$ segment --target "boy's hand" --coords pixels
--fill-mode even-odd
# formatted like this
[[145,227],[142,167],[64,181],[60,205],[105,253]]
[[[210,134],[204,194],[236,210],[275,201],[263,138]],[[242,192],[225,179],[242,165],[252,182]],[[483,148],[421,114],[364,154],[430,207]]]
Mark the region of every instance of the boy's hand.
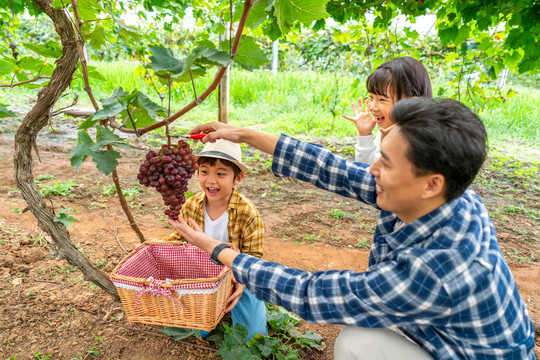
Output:
[[353,102],[352,106],[351,104],[354,116],[350,116],[343,114],[342,116],[347,119],[354,122],[360,136],[367,136],[371,134],[376,124],[375,120],[371,117],[368,108],[368,100],[366,100],[364,105],[361,98],[358,98],[358,110]]
[[226,312],[230,312],[236,305],[240,299],[242,295],[245,288],[245,286],[237,282],[233,276],[232,280],[234,288],[233,292],[227,301],[227,307]]

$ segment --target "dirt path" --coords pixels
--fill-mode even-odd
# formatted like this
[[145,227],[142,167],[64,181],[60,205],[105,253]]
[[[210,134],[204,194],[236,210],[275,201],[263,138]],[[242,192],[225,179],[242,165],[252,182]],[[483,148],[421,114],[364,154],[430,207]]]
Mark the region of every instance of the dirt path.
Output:
[[[201,340],[190,340],[193,346],[170,340],[155,326],[126,323],[118,304],[98,288],[84,280],[80,272],[65,261],[51,258],[49,239],[36,225],[38,221],[25,209],[26,204],[17,190],[13,178],[13,138],[3,135],[0,139],[0,170],[3,175],[0,179],[0,295],[0,358],[5,359],[17,355],[17,360],[36,358],[35,354],[52,355],[51,359],[210,359],[218,358],[207,350],[208,342]],[[258,170],[247,176],[240,188],[259,207],[265,222],[265,258],[290,266],[312,271],[334,269],[349,269],[361,271],[367,267],[368,249],[377,217],[376,212],[362,205],[291,180],[277,179],[260,163],[251,164]],[[129,249],[138,241],[128,224],[116,197],[104,195],[103,188],[112,182],[97,172],[93,163],[88,160],[76,174],[66,157],[73,145],[57,141],[51,134],[46,135],[39,144],[41,163],[35,158],[34,176],[52,175],[55,179],[44,180],[39,186],[71,181],[78,185],[66,197],[51,196],[51,206],[68,208],[79,211],[74,216],[78,221],[69,228],[72,240],[96,266],[109,273],[124,255],[120,244]],[[153,189],[144,188],[129,201],[137,222],[148,239],[158,239],[172,232],[163,221],[161,200]],[[516,264],[511,267],[522,294],[534,319],[540,322],[540,265],[522,265]],[[125,151],[118,170],[126,189],[136,186],[135,174],[144,150]],[[331,359],[333,342],[341,326],[305,324],[301,327],[322,334],[328,347],[317,359]],[[190,192],[197,191],[196,181],[191,181]]]

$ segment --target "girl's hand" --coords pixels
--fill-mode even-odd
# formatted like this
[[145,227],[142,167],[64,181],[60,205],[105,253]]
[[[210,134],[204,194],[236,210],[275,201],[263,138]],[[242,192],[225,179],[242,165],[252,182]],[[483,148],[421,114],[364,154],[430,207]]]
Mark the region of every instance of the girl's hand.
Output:
[[368,100],[365,101],[365,104],[363,104],[362,99],[358,97],[358,110],[353,102],[352,107],[354,116],[350,116],[343,114],[342,116],[347,119],[354,122],[357,128],[359,136],[367,136],[371,134],[376,124],[375,120],[370,116],[369,110],[367,110],[368,106]]
[[237,282],[233,276],[232,280],[234,288],[233,292],[227,301],[227,308],[225,312],[228,312],[232,310],[236,305],[240,299],[242,295],[245,288],[245,286]]

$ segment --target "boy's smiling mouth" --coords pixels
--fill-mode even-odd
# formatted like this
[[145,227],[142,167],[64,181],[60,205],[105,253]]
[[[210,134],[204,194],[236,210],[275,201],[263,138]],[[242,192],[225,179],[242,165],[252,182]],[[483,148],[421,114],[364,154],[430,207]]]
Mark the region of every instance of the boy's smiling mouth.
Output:
[[216,194],[220,191],[219,190],[218,188],[210,187],[205,188],[207,189],[208,193],[212,194]]

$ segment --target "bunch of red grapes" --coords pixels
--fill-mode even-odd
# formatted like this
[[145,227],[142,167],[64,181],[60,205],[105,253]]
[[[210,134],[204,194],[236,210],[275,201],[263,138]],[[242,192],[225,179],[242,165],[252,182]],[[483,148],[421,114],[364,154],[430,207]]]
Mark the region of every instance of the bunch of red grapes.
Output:
[[140,167],[137,177],[141,185],[154,187],[162,196],[165,205],[170,207],[163,212],[171,219],[177,220],[182,206],[185,202],[185,193],[187,190],[188,181],[198,168],[196,157],[193,155],[189,144],[182,140],[178,140],[178,145],[170,145],[164,144],[158,152],[151,150],[147,153],[145,162]]

